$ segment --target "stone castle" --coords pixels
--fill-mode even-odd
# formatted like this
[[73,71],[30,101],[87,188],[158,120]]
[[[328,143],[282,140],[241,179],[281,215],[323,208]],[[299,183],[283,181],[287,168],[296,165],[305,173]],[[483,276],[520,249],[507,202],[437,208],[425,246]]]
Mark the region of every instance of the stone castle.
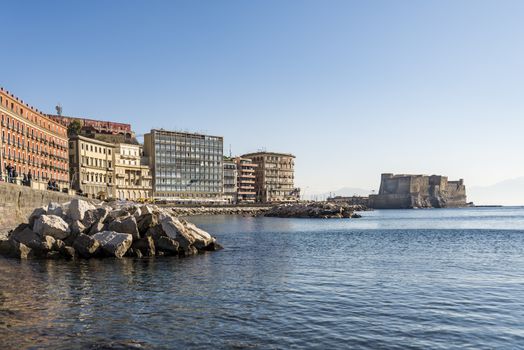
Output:
[[378,194],[369,196],[369,207],[377,209],[393,209],[426,208],[463,207],[467,205],[465,184],[463,180],[453,181],[448,181],[447,176],[435,175],[408,175],[404,174],[398,175],[387,173],[381,175],[381,180],[380,189]]

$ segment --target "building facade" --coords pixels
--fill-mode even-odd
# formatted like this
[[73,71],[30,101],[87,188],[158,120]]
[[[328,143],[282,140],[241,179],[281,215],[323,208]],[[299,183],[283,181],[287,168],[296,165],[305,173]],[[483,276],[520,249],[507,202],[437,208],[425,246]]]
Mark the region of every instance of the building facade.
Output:
[[66,127],[47,117],[42,113],[2,88],[0,88],[1,142],[1,151],[0,160],[2,176],[5,180],[6,168],[9,165],[14,168],[19,176],[31,174],[32,181],[48,182],[50,180],[55,181],[60,189],[69,188],[68,140]]
[[226,202],[232,204],[237,202],[237,186],[238,176],[237,165],[234,159],[224,158],[223,165],[224,168],[223,173],[224,180],[223,181],[224,192],[223,197]]
[[251,159],[239,157],[238,156],[235,160],[237,171],[237,203],[254,203],[256,200],[256,194],[257,194],[255,186],[256,182],[255,172],[258,164],[253,163]]
[[148,157],[153,177],[153,197],[158,200],[181,202],[223,202],[223,137],[191,133],[161,130],[154,130],[144,136],[144,153]]
[[67,128],[73,121],[78,121],[83,129],[91,130],[95,133],[104,134],[110,134],[115,135],[119,134],[124,135],[131,137],[133,134],[130,124],[98,120],[91,119],[80,117],[75,117],[58,115],[48,114],[46,116]]
[[120,143],[115,146],[114,153],[115,183],[113,197],[124,200],[139,200],[149,199],[152,194],[152,179],[148,163],[143,156],[143,149],[141,145]]
[[102,199],[114,197],[114,163],[113,159],[114,153],[114,146],[113,144],[82,136],[74,135],[69,140],[69,156],[71,183],[72,187],[77,193],[85,195],[90,198],[97,198]]
[[300,190],[294,187],[294,162],[295,156],[291,154],[268,152],[255,152],[257,153],[244,154],[241,158],[251,159],[253,163],[257,165],[255,169],[255,188],[257,201],[266,203],[275,202],[282,202],[297,201],[300,196]]

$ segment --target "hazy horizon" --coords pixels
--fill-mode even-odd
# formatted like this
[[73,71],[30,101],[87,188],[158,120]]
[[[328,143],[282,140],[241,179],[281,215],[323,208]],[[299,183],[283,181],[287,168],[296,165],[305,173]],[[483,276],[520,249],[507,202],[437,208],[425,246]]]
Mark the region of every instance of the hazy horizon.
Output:
[[443,174],[452,180],[464,178],[470,201],[478,197],[482,205],[502,192],[507,193],[496,200],[510,204],[524,196],[524,182],[511,182],[517,189],[477,190],[524,176],[524,163],[520,161],[524,143],[523,65],[524,3],[519,1],[488,2],[468,1],[385,2],[243,1],[210,2],[134,1],[46,2],[28,1],[3,3],[4,30],[0,85],[39,109],[52,114],[57,103],[62,104],[64,114],[131,123],[138,135],[155,128],[187,130],[224,136],[224,150],[239,154],[263,149],[296,154],[296,185],[309,193],[328,193],[344,187],[378,190],[381,173]]

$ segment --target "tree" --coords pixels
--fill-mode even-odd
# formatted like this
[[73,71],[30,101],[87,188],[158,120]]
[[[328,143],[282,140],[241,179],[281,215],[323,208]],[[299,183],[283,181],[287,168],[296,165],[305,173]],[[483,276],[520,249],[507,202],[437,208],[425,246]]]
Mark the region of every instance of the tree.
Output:
[[73,120],[69,125],[67,131],[68,131],[68,135],[72,136],[73,135],[79,135],[82,127],[81,123],[77,120]]

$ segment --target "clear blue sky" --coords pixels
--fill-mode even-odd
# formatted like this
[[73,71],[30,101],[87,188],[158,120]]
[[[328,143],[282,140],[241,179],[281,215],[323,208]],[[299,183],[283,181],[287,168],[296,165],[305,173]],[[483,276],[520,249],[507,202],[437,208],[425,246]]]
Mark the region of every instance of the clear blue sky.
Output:
[[231,145],[234,154],[264,149],[296,154],[296,183],[310,193],[328,191],[343,187],[378,188],[380,172],[437,173],[465,179],[467,185],[484,185],[524,175],[523,151],[524,147],[524,1],[126,1],[52,1],[8,1],[1,4],[2,32],[0,43],[0,84],[40,109],[52,113],[57,102],[63,104],[64,114],[130,122],[139,135],[153,127],[206,132],[225,136],[225,150]]

